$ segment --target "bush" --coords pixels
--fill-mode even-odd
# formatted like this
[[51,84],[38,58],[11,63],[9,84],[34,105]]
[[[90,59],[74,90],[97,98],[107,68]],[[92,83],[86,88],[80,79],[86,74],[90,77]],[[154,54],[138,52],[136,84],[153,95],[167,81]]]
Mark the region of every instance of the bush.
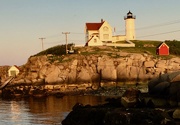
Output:
[[169,46],[170,50],[169,49],[170,53],[171,54],[176,55],[180,55],[180,48],[179,50],[180,46],[180,41],[172,40],[174,41],[165,41],[165,43]]
[[[60,45],[56,46],[49,48],[46,50],[40,52],[35,55],[35,56],[46,55],[50,54],[59,56],[60,55],[65,55],[66,53],[66,45]],[[74,44],[72,43],[67,45],[68,49]]]

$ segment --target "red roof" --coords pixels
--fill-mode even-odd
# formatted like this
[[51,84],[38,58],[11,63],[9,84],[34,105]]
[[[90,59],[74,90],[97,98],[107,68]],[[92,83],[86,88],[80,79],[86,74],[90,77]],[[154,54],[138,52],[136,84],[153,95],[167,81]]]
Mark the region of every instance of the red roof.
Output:
[[164,45],[168,48],[170,47],[164,42],[163,42],[161,43],[157,46],[157,48],[161,48],[162,45]]
[[99,30],[99,29],[102,25],[104,22],[100,22],[102,23],[86,23],[87,30]]

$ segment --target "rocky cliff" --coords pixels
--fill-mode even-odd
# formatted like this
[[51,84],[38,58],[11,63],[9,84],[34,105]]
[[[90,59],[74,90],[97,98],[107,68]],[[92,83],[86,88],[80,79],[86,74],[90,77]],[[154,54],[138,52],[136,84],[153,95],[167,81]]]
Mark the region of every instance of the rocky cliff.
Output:
[[14,81],[13,84],[44,84],[49,85],[56,84],[60,84],[91,83],[97,83],[105,81],[114,82],[146,82],[152,78],[164,73],[168,72],[172,72],[180,70],[180,58],[176,57],[169,59],[164,59],[156,58],[152,56],[145,53],[141,54],[133,53],[119,52],[109,56],[108,53],[103,55],[99,54],[87,55],[78,54],[74,54],[66,56],[57,57],[52,55],[42,56],[34,56],[29,58],[27,62],[22,68],[21,72]]
[[[117,49],[111,48],[108,51],[106,47],[94,48],[93,49],[88,47],[83,47],[80,53],[76,54],[60,55],[62,56],[47,54],[49,55],[37,56],[32,56],[28,59],[27,63],[20,67],[21,69],[20,74],[7,86],[16,86],[14,87],[18,86],[18,90],[25,89],[29,87],[34,89],[34,86],[43,86],[43,89],[52,90],[57,90],[61,92],[74,91],[93,89],[99,88],[100,86],[113,85],[113,86],[131,83],[135,84],[138,83],[148,83],[149,80],[160,75],[161,74],[174,72],[180,70],[180,57],[162,57],[154,56],[146,52],[144,53],[130,53],[122,51]],[[8,71],[6,67],[6,72],[3,68],[3,75],[1,73],[1,82],[4,82],[7,75],[4,75]]]

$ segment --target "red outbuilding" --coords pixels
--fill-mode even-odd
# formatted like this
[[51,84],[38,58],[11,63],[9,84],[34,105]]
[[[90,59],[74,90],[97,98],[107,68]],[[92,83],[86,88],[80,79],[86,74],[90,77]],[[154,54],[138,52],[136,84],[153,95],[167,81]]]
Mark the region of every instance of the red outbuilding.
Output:
[[164,42],[162,42],[156,49],[156,54],[159,55],[169,55],[169,46]]

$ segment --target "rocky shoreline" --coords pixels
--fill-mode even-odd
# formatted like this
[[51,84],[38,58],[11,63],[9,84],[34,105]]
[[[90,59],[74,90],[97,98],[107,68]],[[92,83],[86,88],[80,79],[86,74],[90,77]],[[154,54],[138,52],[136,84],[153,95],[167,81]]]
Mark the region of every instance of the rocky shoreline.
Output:
[[[164,58],[156,57],[148,54],[148,53],[139,54],[135,53],[130,53],[119,51],[113,51],[110,53],[90,55],[75,54],[64,56],[45,55],[43,56],[34,56],[30,57],[25,65],[21,66],[21,72],[17,75],[13,81],[8,84],[5,88],[0,91],[3,98],[24,98],[32,96],[37,98],[44,97],[51,95],[61,98],[66,95],[96,95],[118,97],[118,99],[109,99],[109,103],[99,106],[91,107],[93,106],[88,106],[76,105],[73,110],[64,121],[63,125],[86,125],[89,120],[88,125],[110,125],[131,124],[133,122],[140,124],[176,124],[175,119],[179,120],[180,113],[179,109],[180,103],[180,57]],[[92,115],[97,113],[100,117],[96,123],[89,122],[96,118]],[[7,79],[7,74],[0,74],[2,83]],[[82,120],[86,119],[87,121],[83,121],[79,124],[77,120]],[[171,112],[163,112],[169,108]],[[82,116],[84,111],[88,115]],[[128,92],[126,91],[132,88],[132,91]],[[148,117],[143,117],[146,113]],[[112,123],[109,119],[114,119]],[[141,122],[141,118],[146,120]],[[156,108],[160,108],[161,110],[157,110]],[[7,71],[1,70],[5,73]],[[104,49],[103,47],[98,49]],[[139,92],[142,94],[137,94]],[[138,121],[134,119],[139,119]]]
[[[57,85],[76,84],[80,84],[87,83],[92,84],[93,87],[97,87],[100,83],[104,84],[110,82],[124,82],[125,84],[130,82],[137,83],[135,82],[142,83],[147,83],[151,79],[156,77],[160,74],[169,73],[174,72],[180,70],[180,58],[178,57],[164,58],[158,57],[153,56],[147,53],[141,53],[143,54],[135,53],[130,53],[119,51],[114,50],[105,52],[104,50],[105,48],[99,48],[101,52],[101,49],[107,54],[95,54],[87,55],[77,54],[57,56],[51,55],[37,56],[33,56],[29,58],[26,64],[20,67],[21,70],[14,80],[11,84],[12,86],[15,85]],[[7,75],[7,67],[0,72],[1,82],[4,82],[8,76]],[[85,51],[93,51],[91,50],[87,50],[84,47]]]
[[[115,82],[106,83],[102,83],[101,87],[93,88],[92,89],[92,85],[88,83],[86,84],[77,84],[69,84],[65,86],[69,89],[68,90],[60,91],[61,90],[59,85],[34,85],[28,86],[18,85],[14,86],[10,85],[2,90],[2,98],[26,98],[31,96],[37,98],[43,98],[50,95],[53,95],[59,98],[63,98],[63,96],[70,95],[91,95],[111,96],[107,100],[108,103],[102,105],[92,106],[88,105],[84,106],[81,104],[76,104],[73,109],[63,121],[62,124],[65,125],[87,125],[85,124],[94,125],[100,125],[98,124],[107,125],[114,125],[131,124],[136,125],[145,124],[149,124],[176,125],[180,123],[180,112],[179,105],[180,103],[178,91],[180,89],[179,85],[180,77],[180,72],[174,72],[167,74],[163,74],[151,80],[150,80],[148,84],[119,84]],[[167,98],[172,96],[177,98]],[[84,86],[82,88],[80,91],[80,86]],[[170,92],[173,91],[173,93]]]
[[[85,89],[79,89],[72,87],[72,89],[69,89],[65,91],[61,91],[57,88],[50,89],[45,87],[45,86],[40,85],[42,86],[8,86],[6,88],[2,89],[0,93],[3,98],[24,98],[37,95],[38,95],[43,97],[48,96],[54,95],[52,96],[57,96],[61,97],[71,95],[86,95],[103,96],[122,96],[122,95],[128,87],[126,86],[120,86],[116,87],[112,86],[106,87],[102,87],[96,90],[91,88],[92,87],[88,87]],[[132,87],[135,85],[131,85]],[[140,87],[141,89],[143,88],[141,87]],[[145,90],[147,89],[146,87]]]
[[120,101],[118,100],[120,99],[110,99],[114,101],[112,101],[107,103],[103,105],[92,106],[88,105],[76,104],[66,118],[62,121],[62,125],[112,125],[161,125],[179,125],[180,123],[180,119],[175,118],[180,114],[180,109],[155,108],[149,107],[148,108],[146,104],[146,108],[142,107],[130,108],[126,108],[122,106]]
[[62,122],[62,125],[87,125],[85,124],[92,125],[122,125],[126,124],[131,125],[142,125],[146,124],[155,125],[180,125],[180,96],[179,92],[180,88],[180,71],[176,72],[162,75],[149,81],[148,86],[148,93],[141,93],[138,88],[127,88],[120,97],[116,98],[111,98],[107,99],[108,102],[102,105],[93,106],[87,105],[77,104],[71,109],[73,109],[68,115]]
[[[29,58],[26,64],[20,67],[21,71],[7,87],[16,90],[20,91],[30,89],[30,93],[38,88],[40,90],[43,88],[46,92],[51,93],[51,91],[56,91],[64,93],[75,92],[94,90],[108,86],[127,86],[130,84],[136,85],[138,84],[147,86],[149,80],[159,76],[160,74],[169,73],[175,72],[180,70],[180,57],[164,58],[156,58],[153,56],[146,53],[141,54],[135,53],[130,53],[119,51],[114,53],[112,49],[111,55],[109,51],[102,55],[101,54],[91,55],[74,54],[65,56],[55,56],[51,55],[37,56],[33,56]],[[8,77],[7,74],[7,66],[3,68],[0,66],[1,71],[0,75],[1,79],[1,83],[5,82]],[[103,50],[105,48],[98,48]],[[91,51],[89,50],[83,50],[86,51]],[[144,90],[147,88],[145,86]]]

